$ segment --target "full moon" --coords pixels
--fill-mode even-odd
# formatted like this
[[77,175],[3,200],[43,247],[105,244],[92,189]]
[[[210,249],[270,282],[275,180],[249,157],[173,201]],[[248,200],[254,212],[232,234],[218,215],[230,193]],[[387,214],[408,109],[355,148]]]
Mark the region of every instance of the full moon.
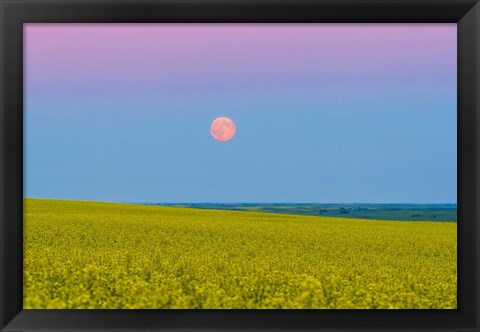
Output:
[[214,139],[218,141],[225,142],[231,140],[234,136],[236,132],[236,126],[234,122],[230,119],[226,117],[219,117],[212,122],[210,129],[211,134]]

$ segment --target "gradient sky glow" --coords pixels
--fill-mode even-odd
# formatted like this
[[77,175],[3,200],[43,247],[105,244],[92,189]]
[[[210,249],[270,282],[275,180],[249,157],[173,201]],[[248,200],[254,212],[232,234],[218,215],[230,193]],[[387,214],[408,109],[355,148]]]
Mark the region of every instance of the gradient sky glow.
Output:
[[[200,202],[437,203],[456,202],[457,191],[456,136],[457,117],[456,70],[456,24],[25,24],[25,197],[33,197],[128,202]],[[223,115],[236,122],[237,134],[230,142],[221,143],[210,136],[210,122]]]

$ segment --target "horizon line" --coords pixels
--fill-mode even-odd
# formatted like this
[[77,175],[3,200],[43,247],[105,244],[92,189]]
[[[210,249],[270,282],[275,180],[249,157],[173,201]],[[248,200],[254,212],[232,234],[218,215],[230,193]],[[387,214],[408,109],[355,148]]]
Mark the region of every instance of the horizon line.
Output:
[[362,204],[393,205],[458,205],[458,202],[402,202],[398,203],[394,202],[284,202],[271,202],[265,201],[261,202],[235,201],[230,202],[214,201],[180,202],[182,201],[172,202],[138,202],[116,201],[93,200],[85,199],[52,198],[50,197],[24,197],[24,199],[37,199],[60,200],[78,201],[95,202],[111,203],[130,204],[138,204],[147,205],[157,204],[155,205],[180,204],[329,204],[334,205],[347,204],[358,205]]

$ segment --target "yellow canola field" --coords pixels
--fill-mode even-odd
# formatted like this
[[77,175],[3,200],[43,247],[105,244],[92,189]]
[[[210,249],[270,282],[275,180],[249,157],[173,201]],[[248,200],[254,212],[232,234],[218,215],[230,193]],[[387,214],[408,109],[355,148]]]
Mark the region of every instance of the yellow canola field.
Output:
[[378,221],[246,212],[204,210],[184,208],[90,202],[26,199],[24,227],[24,308],[311,308],[456,308],[456,279],[457,252],[455,223]]

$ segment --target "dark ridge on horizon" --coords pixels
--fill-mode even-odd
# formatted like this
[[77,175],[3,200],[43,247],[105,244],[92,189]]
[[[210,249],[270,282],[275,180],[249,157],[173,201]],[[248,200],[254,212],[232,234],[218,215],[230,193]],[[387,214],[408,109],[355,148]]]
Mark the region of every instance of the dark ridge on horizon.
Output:
[[152,203],[143,205],[165,206],[205,209],[259,212],[289,214],[332,217],[364,219],[381,220],[416,221],[457,222],[457,203]]
[[457,203],[446,202],[444,203],[406,203],[375,203],[377,202],[369,203],[350,202],[328,203],[302,202],[145,202],[136,202],[129,204],[162,205],[181,205],[186,204],[190,205],[199,204],[207,204],[238,205],[300,205],[457,205]]

